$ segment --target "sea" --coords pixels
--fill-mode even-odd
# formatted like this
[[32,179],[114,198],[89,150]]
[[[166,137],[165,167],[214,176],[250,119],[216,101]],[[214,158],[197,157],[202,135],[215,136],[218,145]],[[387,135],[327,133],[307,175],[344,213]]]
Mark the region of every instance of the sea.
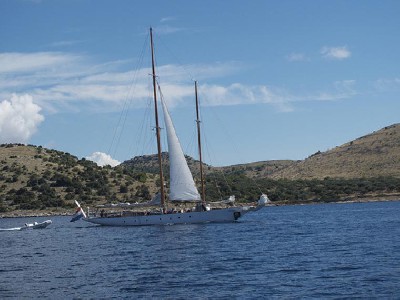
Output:
[[[233,223],[131,227],[107,227],[92,225],[81,220],[74,223],[69,222],[71,217],[10,218],[0,219],[0,299],[245,299],[349,299],[357,298],[380,299],[400,299],[400,201],[281,206],[271,206],[244,217],[238,222]],[[26,223],[38,222],[50,219],[54,222],[47,229],[19,231],[2,229],[19,227]]]

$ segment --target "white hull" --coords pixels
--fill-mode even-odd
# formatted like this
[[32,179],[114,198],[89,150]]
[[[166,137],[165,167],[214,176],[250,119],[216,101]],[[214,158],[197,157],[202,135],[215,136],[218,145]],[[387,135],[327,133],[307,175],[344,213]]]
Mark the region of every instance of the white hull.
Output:
[[52,221],[50,220],[46,220],[46,221],[39,223],[36,222],[32,224],[25,224],[25,226],[20,228],[20,230],[33,229],[43,229],[52,224]]
[[136,226],[159,225],[182,224],[209,223],[207,222],[233,222],[248,212],[256,209],[251,209],[247,207],[235,207],[233,208],[219,209],[200,212],[186,212],[182,213],[160,214],[134,216],[108,217],[94,217],[84,218],[85,221],[97,224],[111,226]]

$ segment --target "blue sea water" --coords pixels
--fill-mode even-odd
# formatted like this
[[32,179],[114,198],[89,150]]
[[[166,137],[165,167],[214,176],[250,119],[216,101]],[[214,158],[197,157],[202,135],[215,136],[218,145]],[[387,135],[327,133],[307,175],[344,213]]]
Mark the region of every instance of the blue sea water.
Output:
[[[0,231],[0,298],[31,299],[137,299],[225,299],[322,298],[326,299],[347,298],[400,298],[400,202],[386,202],[267,207],[253,214],[248,214],[238,223],[136,227],[104,227],[92,225],[81,221],[70,223],[70,217],[52,217],[53,224],[44,230]],[[49,218],[17,218],[13,219],[0,219],[0,228],[18,227],[28,222],[41,221]]]

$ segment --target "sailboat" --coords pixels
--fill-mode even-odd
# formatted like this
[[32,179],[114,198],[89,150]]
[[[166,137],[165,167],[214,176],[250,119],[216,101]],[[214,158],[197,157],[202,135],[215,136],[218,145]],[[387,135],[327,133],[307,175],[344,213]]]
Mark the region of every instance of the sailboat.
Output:
[[[189,168],[164,99],[160,96],[165,125],[170,163],[169,202],[166,201],[166,196],[162,163],[160,133],[161,129],[159,125],[158,110],[157,88],[152,28],[150,28],[150,39],[152,66],[154,108],[155,116],[158,157],[160,182],[161,184],[160,193],[153,199],[159,199],[160,205],[160,209],[147,212],[141,211],[126,211],[116,214],[107,213],[103,212],[99,215],[84,214],[78,202],[76,202],[78,209],[78,216],[91,223],[112,226],[132,226],[155,225],[182,224],[217,222],[234,222],[248,212],[261,209],[270,199],[263,193],[258,201],[258,205],[254,207],[246,206],[235,206],[218,209],[213,209],[206,203],[201,148],[200,119],[199,121],[199,103],[197,95],[197,82],[195,82],[196,116],[198,139],[199,158],[200,162],[201,196],[194,182],[193,176]],[[176,211],[168,208],[168,204],[174,202],[192,202],[196,204],[192,209]],[[153,205],[156,201],[149,201]]]

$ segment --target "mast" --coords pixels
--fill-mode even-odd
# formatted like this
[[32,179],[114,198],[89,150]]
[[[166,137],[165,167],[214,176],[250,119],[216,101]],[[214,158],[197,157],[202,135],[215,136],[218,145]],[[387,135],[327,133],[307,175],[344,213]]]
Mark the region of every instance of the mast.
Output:
[[153,38],[152,29],[150,26],[150,35],[151,49],[152,67],[153,89],[154,106],[155,112],[156,131],[157,143],[158,158],[159,166],[159,170],[161,190],[161,203],[163,210],[164,214],[167,210],[165,198],[164,182],[162,165],[161,144],[160,133],[160,129],[158,117],[157,98],[156,85],[155,62],[154,55],[154,51]]
[[197,89],[197,81],[195,81],[195,90],[196,110],[196,121],[197,125],[198,141],[198,147],[200,166],[200,170],[201,190],[201,194],[202,204],[204,205],[206,204],[205,193],[204,178],[203,169],[202,156],[201,137],[200,125],[199,112],[199,105]]

